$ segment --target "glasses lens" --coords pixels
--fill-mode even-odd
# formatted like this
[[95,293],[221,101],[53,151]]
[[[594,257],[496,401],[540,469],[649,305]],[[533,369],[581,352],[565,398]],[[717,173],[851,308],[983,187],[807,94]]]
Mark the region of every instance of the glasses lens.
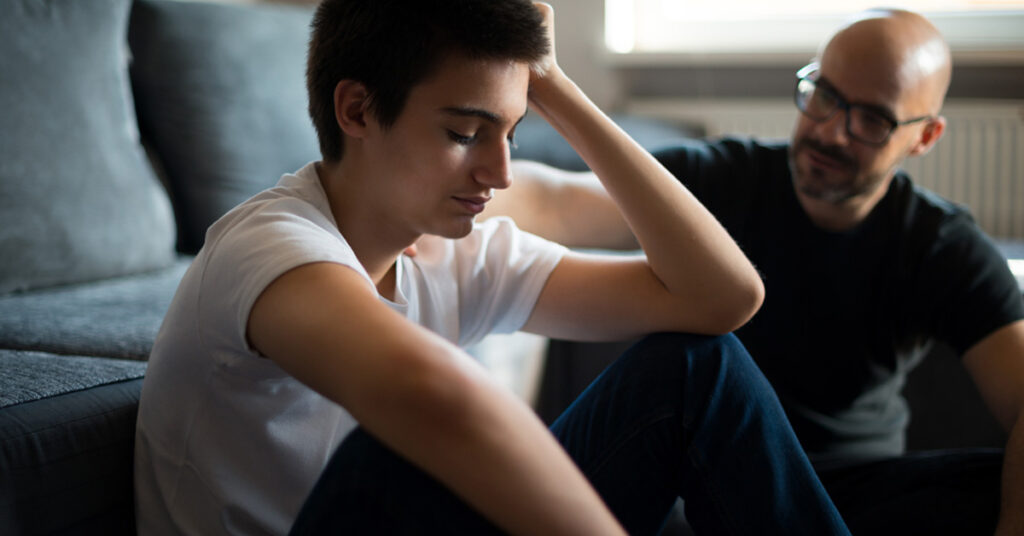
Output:
[[850,120],[849,122],[850,134],[864,142],[873,143],[881,143],[885,142],[896,125],[892,120],[884,116],[857,106],[853,106],[850,110]]
[[803,78],[798,81],[796,92],[796,103],[799,109],[808,116],[817,120],[824,120],[829,118],[833,114],[837,107],[838,101],[834,94],[825,89],[819,87],[811,80]]

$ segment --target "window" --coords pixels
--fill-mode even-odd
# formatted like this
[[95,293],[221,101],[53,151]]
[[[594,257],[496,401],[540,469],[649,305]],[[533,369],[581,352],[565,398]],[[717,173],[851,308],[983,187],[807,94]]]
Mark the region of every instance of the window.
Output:
[[864,0],[825,2],[817,0],[624,0],[605,0],[605,42],[613,57],[714,56],[743,55],[747,58],[799,54],[807,58],[833,30],[853,13],[883,4],[917,11],[929,17],[947,39],[955,55],[1007,59],[1024,63],[1024,0],[914,0],[892,3]]

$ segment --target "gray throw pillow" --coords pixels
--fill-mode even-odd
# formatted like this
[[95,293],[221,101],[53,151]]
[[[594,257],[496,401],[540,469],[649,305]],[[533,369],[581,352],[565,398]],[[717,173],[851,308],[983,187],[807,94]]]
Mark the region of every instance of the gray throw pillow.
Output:
[[179,224],[179,251],[194,252],[202,245],[208,226],[230,209],[261,190],[275,185],[283,173],[291,172],[320,157],[316,136],[308,114],[304,75],[312,8],[277,5],[239,5],[161,0],[137,0],[132,12],[129,41],[134,59],[130,69],[143,138],[152,145],[164,168]]
[[0,3],[0,293],[100,279],[167,266],[173,261],[174,226],[167,196],[140,149],[127,75],[126,25],[131,0],[5,0]]

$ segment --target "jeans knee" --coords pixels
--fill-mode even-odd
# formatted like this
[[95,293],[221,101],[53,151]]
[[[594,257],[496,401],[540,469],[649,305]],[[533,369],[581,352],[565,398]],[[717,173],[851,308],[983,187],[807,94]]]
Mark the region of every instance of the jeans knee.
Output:
[[757,377],[762,377],[760,369],[740,340],[734,334],[730,333],[713,338],[707,345],[707,353],[716,356],[728,374],[753,375]]
[[648,335],[639,341],[630,349],[629,353],[644,361],[643,368],[648,369],[654,368],[659,369],[659,374],[674,375],[670,372],[677,367],[682,367],[682,372],[689,377],[725,376],[737,375],[746,376],[752,374],[759,375],[760,371],[739,339],[732,333],[718,336],[699,335],[683,333],[664,332]]
[[679,333],[656,333],[643,338],[634,348],[638,355],[642,355],[647,362],[657,362],[658,374],[677,376],[672,371],[680,371],[687,388],[706,393],[724,390],[732,396],[746,397],[755,396],[762,392],[773,392],[758,366],[738,338],[732,334],[710,336]]
[[632,352],[650,356],[666,356],[676,360],[682,355],[690,361],[696,361],[698,365],[713,361],[726,361],[738,367],[746,368],[754,364],[746,349],[736,336],[731,333],[715,336],[668,332],[661,332],[646,336],[634,345]]

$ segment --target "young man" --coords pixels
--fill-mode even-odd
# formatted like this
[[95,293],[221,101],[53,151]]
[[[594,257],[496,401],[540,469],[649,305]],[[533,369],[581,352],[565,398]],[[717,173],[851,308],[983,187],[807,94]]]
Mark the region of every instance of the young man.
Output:
[[[816,62],[797,72],[796,103],[801,112],[790,145],[733,139],[686,143],[655,154],[716,216],[764,275],[768,296],[764,306],[737,334],[774,386],[821,478],[854,534],[992,534],[998,522],[998,534],[1024,534],[1024,302],[1004,259],[962,209],[914,186],[898,168],[905,158],[927,152],[941,136],[946,122],[939,114],[951,74],[950,52],[936,29],[920,15],[898,10],[875,10],[863,13],[829,39]],[[931,341],[946,341],[957,351],[992,411],[1010,434],[1005,453],[986,450],[905,454],[902,440],[909,412],[899,392],[907,375]],[[512,213],[520,227],[557,240],[591,247],[629,245],[630,233],[612,199],[586,179],[523,162],[518,185],[501,202],[514,203],[497,213]],[[538,207],[534,213],[516,209]]]
[[[552,336],[589,339],[629,337],[656,331],[727,333],[751,317],[763,298],[759,277],[725,232],[678,182],[603,116],[559,69],[543,28],[553,28],[550,7],[519,0],[412,1],[326,0],[315,14],[308,70],[310,110],[321,141],[323,160],[310,164],[216,221],[179,289],[151,356],[139,411],[136,463],[139,534],[428,533],[599,534],[654,533],[677,496],[685,495],[698,529],[716,533],[847,534],[767,385],[735,338],[665,335],[648,338],[620,361],[553,427],[557,440],[521,401],[495,384],[460,348],[494,331],[528,330]],[[606,182],[645,248],[648,257],[606,258],[578,255],[519,230],[508,220],[473,224],[494,190],[509,186],[509,145],[528,104],[561,131]],[[419,239],[415,258],[402,252]]]

